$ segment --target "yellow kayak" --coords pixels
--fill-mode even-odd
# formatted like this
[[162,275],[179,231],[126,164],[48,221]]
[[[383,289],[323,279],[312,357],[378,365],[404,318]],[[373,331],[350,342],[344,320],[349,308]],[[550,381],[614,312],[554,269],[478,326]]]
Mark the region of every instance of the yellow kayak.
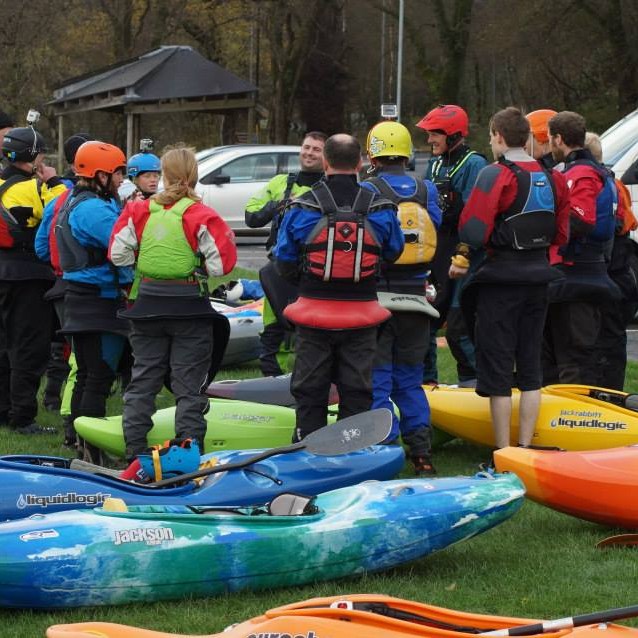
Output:
[[[621,447],[638,443],[638,397],[623,392],[590,386],[558,384],[545,387],[541,390],[541,405],[532,444],[543,446],[554,446],[569,450],[588,450]],[[474,443],[490,446],[494,445],[489,408],[489,399],[477,395],[474,389],[443,386],[424,386],[431,410],[432,425],[452,435]],[[512,396],[513,403],[511,441],[514,446],[518,443],[518,413],[520,393],[514,388]]]

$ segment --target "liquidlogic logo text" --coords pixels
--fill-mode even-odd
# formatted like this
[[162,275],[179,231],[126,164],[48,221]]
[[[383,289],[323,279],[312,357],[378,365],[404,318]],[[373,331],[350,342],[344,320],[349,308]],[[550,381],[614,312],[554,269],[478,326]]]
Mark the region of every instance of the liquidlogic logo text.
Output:
[[572,429],[576,428],[595,429],[601,429],[609,431],[623,430],[627,430],[627,423],[620,421],[608,421],[603,419],[602,413],[598,411],[576,410],[561,410],[559,417],[551,420],[549,425],[553,428],[567,428]]
[[18,509],[25,509],[31,507],[38,507],[45,508],[55,505],[78,505],[97,506],[102,504],[104,500],[110,497],[111,493],[80,494],[73,492],[59,493],[52,495],[20,494],[17,500],[16,505]]
[[313,631],[309,631],[305,634],[294,634],[288,633],[272,632],[254,633],[247,636],[246,638],[318,638],[317,634]]
[[132,543],[144,543],[149,546],[158,545],[166,541],[175,541],[173,529],[160,527],[158,528],[138,528],[126,530],[118,530],[114,532],[114,544],[117,545]]

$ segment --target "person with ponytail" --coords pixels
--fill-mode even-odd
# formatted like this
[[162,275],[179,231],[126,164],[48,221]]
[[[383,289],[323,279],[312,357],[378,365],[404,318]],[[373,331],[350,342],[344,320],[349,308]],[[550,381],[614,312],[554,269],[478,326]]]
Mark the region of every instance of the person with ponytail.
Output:
[[[112,232],[109,248],[109,258],[115,266],[136,266],[135,281],[129,298],[134,304],[119,317],[130,319],[132,326],[130,337],[134,360],[131,380],[124,395],[123,423],[127,458],[131,464],[122,477],[137,480],[159,479],[171,471],[161,464],[175,460],[185,472],[191,469],[181,463],[180,452],[203,451],[206,423],[204,415],[208,409],[208,399],[202,392],[221,361],[229,334],[228,321],[213,310],[208,297],[206,283],[207,277],[224,275],[231,271],[237,261],[233,231],[214,210],[202,204],[195,191],[198,175],[196,157],[190,148],[173,148],[164,153],[161,160],[164,190],[147,199],[128,202]],[[151,415],[155,412],[155,399],[166,379],[176,398],[175,424],[177,444],[170,448],[174,453],[156,456],[153,464],[146,436],[152,425]]]

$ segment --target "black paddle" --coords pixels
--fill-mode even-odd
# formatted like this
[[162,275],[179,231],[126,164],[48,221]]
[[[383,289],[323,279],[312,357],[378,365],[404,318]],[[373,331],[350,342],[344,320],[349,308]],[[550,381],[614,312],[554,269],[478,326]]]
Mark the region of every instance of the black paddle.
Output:
[[638,616],[638,604],[633,606],[618,608],[576,616],[547,621],[506,629],[484,632],[478,635],[489,636],[524,636],[550,632],[593,624],[605,623],[620,619],[634,617]]
[[273,456],[304,450],[320,456],[329,456],[345,454],[376,444],[384,440],[390,433],[392,422],[391,412],[385,408],[380,408],[346,418],[312,432],[301,441],[284,447],[270,449],[240,462],[206,468],[166,479],[148,485],[148,487],[164,487],[217,473],[244,468]]

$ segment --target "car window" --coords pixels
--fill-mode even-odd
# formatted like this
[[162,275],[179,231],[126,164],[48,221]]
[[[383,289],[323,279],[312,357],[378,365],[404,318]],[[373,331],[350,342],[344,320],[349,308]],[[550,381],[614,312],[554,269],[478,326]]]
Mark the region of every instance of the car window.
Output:
[[618,122],[601,135],[601,141],[603,153],[604,163],[609,166],[614,166],[638,139],[638,113],[634,112]]
[[280,161],[281,163],[280,173],[291,173],[300,171],[299,155],[298,153],[282,153]]
[[270,154],[260,154],[250,155],[236,159],[215,170],[213,176],[225,176],[230,177],[230,183],[242,183],[258,181],[265,181],[269,180],[277,174],[277,155],[274,153]]
[[603,143],[603,158],[604,162],[607,166],[612,167],[623,157],[636,142],[637,137],[631,137],[629,138],[621,139],[616,139],[613,144],[606,144],[601,140]]

